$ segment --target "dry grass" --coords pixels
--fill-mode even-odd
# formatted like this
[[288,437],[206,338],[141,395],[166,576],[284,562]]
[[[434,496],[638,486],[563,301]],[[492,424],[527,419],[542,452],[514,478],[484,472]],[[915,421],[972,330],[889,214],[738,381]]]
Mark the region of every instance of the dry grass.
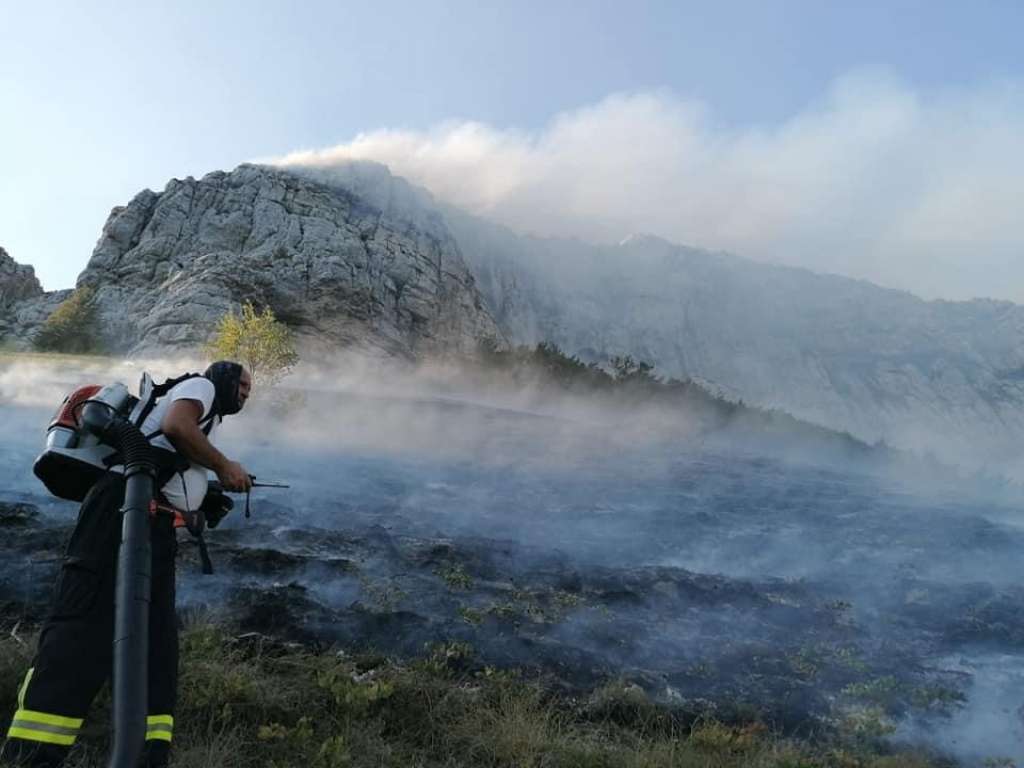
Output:
[[[581,701],[556,697],[539,685],[496,670],[466,673],[467,646],[441,646],[420,660],[400,665],[380,658],[352,657],[334,652],[316,653],[257,639],[237,640],[212,626],[198,625],[183,632],[180,695],[173,766],[177,768],[253,766],[319,768],[761,768],[925,768],[939,764],[911,754],[884,755],[863,744],[814,745],[782,739],[756,723],[736,727],[709,720],[684,724],[653,703],[637,687],[613,682]],[[0,727],[13,709],[17,688],[30,655],[30,638],[0,638]],[[92,723],[69,764],[74,768],[94,768],[105,764],[107,701],[99,701],[87,722]]]

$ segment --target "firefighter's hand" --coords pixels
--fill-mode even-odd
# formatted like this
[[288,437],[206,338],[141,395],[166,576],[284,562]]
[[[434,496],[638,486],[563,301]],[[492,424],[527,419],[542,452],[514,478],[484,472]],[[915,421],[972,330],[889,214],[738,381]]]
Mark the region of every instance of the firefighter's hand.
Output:
[[209,481],[208,490],[200,509],[204,512],[208,529],[215,529],[219,523],[233,508],[234,504],[231,498],[226,495],[221,484],[217,481]]
[[233,461],[228,461],[217,474],[218,478],[225,490],[244,493],[250,490],[252,481],[248,472],[240,463]]

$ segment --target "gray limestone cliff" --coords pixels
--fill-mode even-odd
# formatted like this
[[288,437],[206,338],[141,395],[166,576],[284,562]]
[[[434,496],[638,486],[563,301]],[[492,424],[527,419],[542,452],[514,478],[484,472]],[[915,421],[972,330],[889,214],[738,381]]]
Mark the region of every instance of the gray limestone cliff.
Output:
[[45,293],[31,266],[19,264],[4,249],[0,247],[0,343],[16,347],[28,346],[29,340],[28,330],[38,326],[66,294],[61,292]]
[[[352,348],[398,356],[473,352],[483,338],[502,339],[440,214],[401,202],[403,184],[380,167],[373,169],[376,196],[372,201],[338,185],[268,167],[244,165],[231,172],[213,172],[200,179],[172,180],[160,194],[145,189],[125,206],[113,209],[78,284],[94,288],[105,348],[114,352],[163,351],[200,345],[209,339],[220,317],[246,300],[270,308],[298,334],[300,341],[324,349]],[[42,318],[26,316],[19,335],[25,338]]]
[[480,339],[501,336],[481,302],[472,277],[440,215],[426,213],[415,218],[399,205],[375,204],[346,189],[272,168],[244,165],[231,172],[214,172],[200,179],[172,180],[161,194],[146,190],[110,215],[90,261],[77,283],[94,287],[110,350],[158,349],[201,344],[208,339],[218,318],[247,299],[269,307],[303,338],[331,348],[354,346],[405,356],[474,350]]
[[592,362],[627,354],[655,364],[659,374],[707,381],[727,395],[756,405],[780,408],[799,417],[873,441],[880,440],[955,460],[980,460],[1019,472],[1024,469],[1024,307],[1007,302],[977,300],[965,302],[929,301],[862,281],[771,265],[675,245],[651,236],[632,237],[618,245],[598,246],[576,241],[526,237],[449,209],[447,219],[495,317],[512,343],[554,342],[565,351]]
[[[659,374],[707,381],[725,394],[851,433],[956,459],[968,456],[1024,472],[1024,306],[985,300],[966,302],[929,301],[860,281],[769,265],[679,246],[649,236],[607,246],[524,236],[442,205],[375,163],[353,163],[325,170],[248,167],[170,183],[162,193],[146,191],[112,213],[79,283],[95,287],[110,350],[165,350],[202,344],[223,312],[247,299],[270,306],[308,342],[329,349],[352,347],[411,357],[447,352],[472,353],[484,338],[525,345],[548,340],[590,362],[627,354],[655,364]],[[0,260],[0,288],[10,305],[0,305],[0,336],[21,345],[67,293],[44,294],[5,254]]]
[[0,311],[9,309],[15,304],[24,300],[41,297],[44,292],[31,266],[19,264],[0,246]]

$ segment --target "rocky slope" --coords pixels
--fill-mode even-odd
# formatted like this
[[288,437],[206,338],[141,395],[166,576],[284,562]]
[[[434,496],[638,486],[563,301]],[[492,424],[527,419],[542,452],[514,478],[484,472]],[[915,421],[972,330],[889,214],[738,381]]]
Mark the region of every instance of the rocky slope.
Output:
[[31,266],[18,264],[4,249],[0,247],[0,345],[21,346],[28,345],[31,330],[39,326],[69,293],[66,291],[44,292]]
[[790,413],[873,441],[880,439],[958,460],[966,454],[992,462],[1019,454],[1024,430],[1024,306],[987,300],[965,302],[925,301],[905,292],[884,289],[863,281],[756,263],[745,259],[678,246],[653,237],[634,237],[616,246],[595,246],[575,241],[523,237],[455,211],[448,211],[449,223],[497,321],[514,343],[551,340],[568,352],[592,361],[625,354],[653,362],[661,374],[706,379],[733,397]]
[[35,298],[43,295],[43,290],[31,266],[19,264],[0,246],[0,311],[10,308],[14,304],[23,300]]
[[500,338],[500,334],[481,302],[473,280],[440,216],[425,210],[414,217],[412,209],[384,199],[378,206],[346,190],[269,168],[244,165],[231,172],[214,172],[200,179],[172,180],[160,194],[145,189],[126,206],[113,209],[91,258],[77,283],[95,288],[106,347],[113,351],[157,350],[202,344],[224,312],[248,299],[270,307],[305,339],[326,347],[353,346],[403,356],[470,351],[483,338]]
[[[615,247],[526,237],[449,208],[373,163],[356,163],[324,170],[245,167],[170,183],[162,193],[146,191],[112,213],[79,283],[96,287],[109,346],[115,350],[165,349],[202,343],[220,314],[247,298],[269,305],[305,339],[328,348],[357,347],[406,356],[472,351],[483,338],[525,344],[546,340],[591,362],[626,353],[655,364],[660,374],[708,381],[728,396],[789,413],[860,437],[933,452],[946,459],[995,462],[1014,472],[1024,465],[1024,308],[1003,301],[931,302],[864,282],[769,265],[678,246],[652,237],[635,237]],[[18,295],[30,295],[0,314],[0,334],[23,343],[60,297],[38,297],[22,278]]]

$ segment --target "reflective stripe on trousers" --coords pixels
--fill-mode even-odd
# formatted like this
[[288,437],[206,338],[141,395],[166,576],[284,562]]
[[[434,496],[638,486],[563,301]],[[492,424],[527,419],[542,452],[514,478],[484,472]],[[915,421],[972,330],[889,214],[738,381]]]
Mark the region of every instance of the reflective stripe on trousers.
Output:
[[18,706],[7,733],[7,737],[64,746],[74,745],[84,720],[81,718],[71,718],[61,715],[24,709],[25,694],[35,669],[30,667],[19,691]]
[[147,717],[147,723],[146,740],[157,740],[170,742],[172,738],[173,728],[173,717],[170,715],[151,715]]

